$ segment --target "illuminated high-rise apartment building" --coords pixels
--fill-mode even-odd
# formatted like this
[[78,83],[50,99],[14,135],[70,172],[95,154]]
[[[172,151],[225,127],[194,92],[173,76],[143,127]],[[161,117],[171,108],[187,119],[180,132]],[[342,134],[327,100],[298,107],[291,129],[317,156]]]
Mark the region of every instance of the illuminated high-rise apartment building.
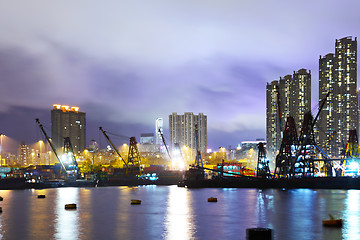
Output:
[[207,116],[200,112],[199,115],[195,115],[191,112],[187,112],[183,115],[179,115],[176,113],[172,113],[169,117],[169,131],[170,145],[173,150],[176,143],[181,147],[186,146],[194,150],[196,149],[196,133],[195,129],[197,124],[198,132],[198,145],[200,152],[206,152],[207,148]]
[[290,97],[291,101],[290,110],[290,116],[293,116],[299,133],[303,124],[305,112],[311,111],[311,70],[307,71],[306,69],[301,69],[296,72],[294,70],[292,83],[290,85]]
[[281,106],[277,105],[281,102],[278,102],[278,95],[280,95],[279,90],[279,81],[272,81],[271,83],[267,83],[266,90],[266,128],[267,146],[268,158],[272,159],[276,156],[276,152],[279,148],[281,143],[281,131],[280,129],[284,121],[282,119],[282,112],[279,111],[279,107],[281,110]]
[[297,130],[299,132],[302,126],[304,115],[306,112],[311,110],[311,70],[307,71],[306,69],[301,69],[296,72],[294,71],[293,75],[286,75],[278,81],[273,81],[266,86],[266,123],[267,149],[269,158],[274,158],[279,150],[282,139],[282,132],[285,126],[287,117],[291,116],[294,118]]
[[319,141],[321,146],[325,146],[326,153],[332,157],[340,157],[348,140],[350,130],[354,129],[358,130],[358,113],[357,84],[357,39],[352,40],[352,37],[346,37],[335,41],[335,54],[330,53],[324,56],[320,56],[319,61],[319,102],[329,93],[329,95],[323,109],[320,113],[319,118]]
[[64,144],[64,138],[69,137],[75,154],[81,153],[86,147],[86,112],[80,112],[78,107],[69,107],[69,106],[54,104],[51,113],[51,135],[52,141],[56,149],[60,149]]

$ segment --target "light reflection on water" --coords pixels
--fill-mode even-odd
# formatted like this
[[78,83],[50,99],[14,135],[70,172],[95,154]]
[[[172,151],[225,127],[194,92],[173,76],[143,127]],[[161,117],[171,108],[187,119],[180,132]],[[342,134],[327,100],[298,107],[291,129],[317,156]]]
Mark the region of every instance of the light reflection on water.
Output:
[[360,191],[354,190],[349,190],[347,193],[347,197],[345,203],[345,210],[344,215],[346,216],[346,220],[344,224],[344,237],[347,239],[360,239]]
[[167,239],[194,239],[194,229],[193,216],[190,207],[189,191],[184,188],[179,188],[176,186],[170,186],[169,191],[166,209],[166,213],[165,226],[166,228],[164,237]]
[[78,211],[74,209],[75,210],[65,210],[65,205],[73,203],[78,204],[78,200],[79,188],[60,188],[55,192],[57,193],[56,198],[56,213],[57,217],[55,221],[55,227],[56,231],[55,236],[56,239],[79,239],[79,226]]
[[[271,189],[266,190],[248,189],[193,189],[179,188],[175,186],[141,186],[139,187],[71,188],[67,188],[36,190],[0,190],[0,194],[4,199],[0,204],[4,211],[0,215],[0,239],[245,239],[246,229],[254,227],[267,227],[273,229],[273,239],[360,239],[360,190],[315,190],[301,189],[284,191]],[[328,214],[344,219],[344,228],[323,228],[322,219],[329,219]],[[77,210],[65,210],[64,206],[68,203],[77,203]],[[131,199],[142,199],[142,205],[130,205]],[[209,197],[218,197],[218,203],[206,202]],[[37,199],[38,194],[46,194],[46,199]]]

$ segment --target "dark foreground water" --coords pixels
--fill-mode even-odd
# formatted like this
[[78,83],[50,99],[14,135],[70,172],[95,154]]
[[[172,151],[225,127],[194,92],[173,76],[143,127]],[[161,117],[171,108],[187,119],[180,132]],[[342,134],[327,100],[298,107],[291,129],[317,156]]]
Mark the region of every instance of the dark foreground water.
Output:
[[[273,229],[273,239],[360,239],[360,190],[308,190],[304,189],[281,191],[283,190],[231,189],[195,189],[191,190],[174,186],[142,186],[138,187],[71,188],[48,189],[42,190],[1,190],[0,194],[4,199],[0,204],[4,211],[0,215],[0,239],[7,239],[245,239],[247,228],[260,227],[265,227]],[[344,228],[323,228],[322,219],[327,219],[329,213],[335,217],[344,219]],[[64,206],[68,203],[77,203],[77,210],[65,210]],[[142,199],[142,205],[130,205],[130,199]],[[209,197],[218,197],[218,203],[206,202]],[[37,199],[38,194],[46,194],[46,199]]]

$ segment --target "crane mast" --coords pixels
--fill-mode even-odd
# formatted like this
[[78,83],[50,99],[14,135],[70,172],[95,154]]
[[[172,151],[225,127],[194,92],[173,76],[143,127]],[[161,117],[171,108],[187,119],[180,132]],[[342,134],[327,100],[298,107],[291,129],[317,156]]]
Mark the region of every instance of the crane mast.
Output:
[[66,169],[64,164],[59,157],[51,141],[50,140],[50,139],[44,129],[38,118],[36,118],[36,122],[37,122],[41,130],[50,146],[55,155],[57,159],[60,163],[65,172],[66,172]]
[[137,166],[139,170],[140,175],[143,175],[144,173],[143,169],[141,165],[141,159],[138,148],[137,147],[137,143],[135,137],[131,137],[130,140],[129,150],[128,159],[128,164],[132,166],[131,170],[132,172],[134,165],[135,167]]
[[198,126],[199,125],[195,124],[195,132],[196,136],[195,134],[196,144],[196,153],[195,166],[198,166],[203,167],[203,162],[200,151],[199,150],[199,143],[198,130]]
[[71,142],[69,137],[65,137],[64,140],[64,153],[68,155],[69,154],[70,154],[71,160],[71,165],[69,167],[74,171],[75,175],[77,175],[78,165],[76,159]]

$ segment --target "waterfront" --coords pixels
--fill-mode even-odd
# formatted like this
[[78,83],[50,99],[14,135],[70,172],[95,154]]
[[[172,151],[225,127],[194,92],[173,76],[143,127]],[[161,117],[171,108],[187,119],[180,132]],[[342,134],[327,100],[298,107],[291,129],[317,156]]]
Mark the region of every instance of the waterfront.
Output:
[[[360,239],[360,190],[311,190],[307,189],[281,190],[270,189],[266,190],[250,189],[188,189],[175,186],[141,186],[137,187],[68,188],[35,190],[31,189],[23,190],[1,190],[0,194],[4,199],[0,204],[4,211],[0,216],[0,229],[1,239],[245,239],[246,229],[254,227],[265,227],[273,229],[273,239]],[[344,219],[344,228],[323,228],[321,221],[328,218],[328,214]],[[77,210],[65,210],[64,206],[68,203],[77,203]],[[142,199],[142,205],[130,205],[131,199]],[[207,203],[208,197],[217,197],[218,203]],[[41,194],[46,194],[46,199],[40,199],[36,197]]]

